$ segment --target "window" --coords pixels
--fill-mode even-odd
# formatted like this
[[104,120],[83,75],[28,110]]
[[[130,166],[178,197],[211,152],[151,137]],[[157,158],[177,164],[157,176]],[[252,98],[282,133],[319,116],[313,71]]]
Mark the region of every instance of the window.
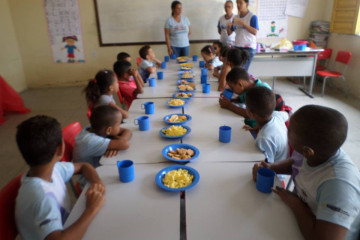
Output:
[[350,34],[354,34],[359,35],[360,23],[359,13],[360,7],[360,0],[334,0],[334,2],[331,22],[330,31],[334,33]]

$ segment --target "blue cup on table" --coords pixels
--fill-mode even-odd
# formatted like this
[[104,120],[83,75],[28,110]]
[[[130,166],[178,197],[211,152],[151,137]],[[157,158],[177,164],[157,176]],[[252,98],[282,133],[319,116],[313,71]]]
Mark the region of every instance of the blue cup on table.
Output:
[[227,143],[231,141],[231,127],[227,126],[224,125],[219,128],[219,141],[225,143]]
[[141,116],[134,120],[134,124],[139,126],[139,130],[142,131],[147,131],[150,127],[150,121],[148,116]]
[[164,56],[164,60],[165,62],[169,62],[170,61],[170,57],[168,56]]
[[224,97],[225,97],[230,100],[231,100],[233,93],[233,91],[229,89],[225,89],[223,93]]
[[161,67],[162,69],[166,69],[166,62],[161,62]]
[[201,78],[201,84],[203,84],[207,83],[208,77],[207,75],[202,75]]
[[192,57],[194,62],[197,61],[198,57],[197,55],[193,55],[193,57]]
[[155,106],[154,102],[146,102],[142,104],[141,105],[141,109],[145,109],[145,114],[153,114],[154,112]]
[[199,66],[200,68],[204,68],[205,66],[205,62],[203,61],[199,61]]
[[261,192],[266,193],[270,193],[272,192],[271,188],[273,187],[274,183],[275,175],[276,175],[274,171],[270,169],[266,168],[259,168],[257,172],[256,183],[256,188]]
[[171,54],[171,59],[176,59],[176,54]]
[[151,87],[157,86],[156,85],[156,79],[154,78],[148,78],[150,88]]
[[162,80],[164,76],[164,73],[162,72],[157,72],[157,78],[158,80]]
[[133,181],[135,177],[134,167],[134,163],[130,160],[125,160],[121,161],[117,161],[117,165],[119,174],[119,177],[120,181],[125,183]]
[[205,93],[210,93],[210,89],[211,85],[207,83],[203,83],[205,84],[202,84],[202,92]]
[[201,76],[207,76],[208,69],[206,68],[202,68],[201,71]]

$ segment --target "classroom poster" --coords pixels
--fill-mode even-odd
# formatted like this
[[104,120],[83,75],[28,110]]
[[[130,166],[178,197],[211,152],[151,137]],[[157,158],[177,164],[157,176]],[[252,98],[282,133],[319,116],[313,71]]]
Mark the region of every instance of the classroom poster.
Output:
[[281,38],[287,38],[287,22],[288,20],[285,14],[286,5],[288,0],[276,0],[272,1],[266,0],[259,0],[257,5],[258,9],[257,14],[259,22],[259,31],[257,35],[257,39]]
[[54,62],[59,63],[74,63],[85,62],[83,42],[82,36],[80,19],[78,1],[76,0],[44,0],[44,7],[48,26],[48,30]]

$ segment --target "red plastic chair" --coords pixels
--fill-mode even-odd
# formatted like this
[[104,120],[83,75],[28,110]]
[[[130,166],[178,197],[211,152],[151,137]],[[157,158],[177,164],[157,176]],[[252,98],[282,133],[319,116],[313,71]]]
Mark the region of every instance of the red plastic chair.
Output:
[[74,122],[64,127],[62,131],[63,137],[65,144],[65,150],[64,155],[61,161],[71,162],[72,160],[72,156],[73,150],[75,143],[75,139],[77,135],[81,130],[82,128],[80,122]]
[[[318,54],[317,61],[316,71],[321,70],[325,70],[327,67],[329,60],[331,59],[332,53],[333,50],[330,48],[326,48],[326,49]],[[326,64],[322,64],[322,62],[324,63]]]
[[124,104],[124,98],[123,98],[121,93],[120,90],[120,88],[117,93],[117,94],[119,98],[120,103],[123,104]]
[[345,79],[345,75],[344,77],[348,65],[352,55],[351,52],[347,51],[339,51],[337,54],[335,61],[335,64],[337,64],[341,63],[343,66],[344,64],[342,72],[327,70],[321,71],[317,71],[316,74],[322,77],[323,77],[322,96],[324,96],[326,81],[329,78],[339,78],[343,80],[346,84]]
[[5,187],[1,189],[0,194],[0,204],[1,208],[0,215],[0,233],[1,239],[6,240],[14,240],[18,233],[16,226],[15,219],[15,201],[18,194],[19,189],[21,185],[21,178],[23,174],[20,174],[8,183]]
[[141,57],[137,57],[136,60],[137,66],[139,67],[142,61],[142,58]]

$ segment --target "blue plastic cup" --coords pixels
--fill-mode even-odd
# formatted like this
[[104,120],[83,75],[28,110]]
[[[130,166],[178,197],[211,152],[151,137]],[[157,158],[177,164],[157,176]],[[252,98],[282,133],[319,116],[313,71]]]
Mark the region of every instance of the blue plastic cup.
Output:
[[231,100],[233,93],[233,91],[229,89],[225,89],[223,93],[224,97],[225,97],[230,100]]
[[194,62],[197,61],[198,57],[197,55],[193,55],[193,57],[192,57]]
[[156,85],[156,79],[154,78],[148,78],[150,88],[151,87],[157,86]]
[[117,165],[119,174],[119,177],[120,181],[125,183],[133,181],[135,177],[134,166],[134,165],[133,161],[129,160],[124,160],[122,161],[117,161]]
[[157,78],[158,80],[162,80],[164,76],[164,73],[162,72],[157,72]]
[[161,67],[162,69],[166,69],[166,62],[161,62]]
[[221,126],[219,129],[219,141],[225,143],[227,143],[231,141],[231,127],[227,126]]
[[201,71],[201,76],[207,76],[208,69],[206,68],[202,68]]
[[201,84],[203,84],[207,83],[208,77],[207,75],[202,75],[201,78]]
[[146,102],[142,104],[141,103],[141,108],[144,109],[145,109],[145,114],[153,114],[154,112],[155,106],[154,102]]
[[134,124],[139,126],[139,130],[142,131],[146,131],[150,128],[150,124],[149,117],[147,116],[142,116],[135,119],[134,120]]
[[200,68],[204,68],[205,66],[205,62],[203,61],[199,61],[199,66]]
[[171,59],[176,59],[176,54],[171,54]]
[[203,83],[205,84],[202,84],[202,92],[205,93],[210,93],[210,89],[211,85],[207,83]]
[[164,60],[165,62],[169,62],[170,61],[170,57],[168,56],[164,56]]
[[274,183],[275,173],[273,170],[266,168],[261,168],[257,170],[256,187],[260,192],[266,193],[270,193],[272,192],[271,188],[273,187]]

